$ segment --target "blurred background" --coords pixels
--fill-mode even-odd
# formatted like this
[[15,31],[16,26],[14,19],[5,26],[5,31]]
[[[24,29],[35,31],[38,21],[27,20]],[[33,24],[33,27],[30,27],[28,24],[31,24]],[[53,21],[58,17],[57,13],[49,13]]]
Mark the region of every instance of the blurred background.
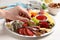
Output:
[[[2,5],[11,4],[9,3],[21,2],[26,3],[31,0],[26,0],[20,1],[22,0],[0,0],[0,6]],[[53,0],[51,1],[56,1],[60,2],[59,0]],[[38,1],[42,1],[40,0],[35,0]]]

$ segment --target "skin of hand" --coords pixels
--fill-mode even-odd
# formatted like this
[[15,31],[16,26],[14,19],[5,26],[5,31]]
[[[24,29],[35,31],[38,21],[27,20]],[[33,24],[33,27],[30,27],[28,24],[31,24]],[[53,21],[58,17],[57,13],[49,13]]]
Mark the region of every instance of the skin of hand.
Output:
[[31,19],[30,15],[29,15],[28,11],[23,8],[19,6],[17,6],[8,10],[4,10],[0,9],[0,14],[1,12],[0,16],[7,19],[14,20],[27,20]]

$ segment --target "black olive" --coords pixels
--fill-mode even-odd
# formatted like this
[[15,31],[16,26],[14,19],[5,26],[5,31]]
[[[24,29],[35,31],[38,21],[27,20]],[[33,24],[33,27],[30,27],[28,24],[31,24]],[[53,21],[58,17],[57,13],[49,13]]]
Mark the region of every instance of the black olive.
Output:
[[39,30],[40,33],[42,30]]
[[54,24],[53,22],[52,24],[49,25],[53,27],[54,25]]
[[49,25],[52,26],[52,24]]
[[39,32],[43,34],[46,33],[48,32],[45,30],[42,30]]
[[51,23],[49,21],[46,22]]

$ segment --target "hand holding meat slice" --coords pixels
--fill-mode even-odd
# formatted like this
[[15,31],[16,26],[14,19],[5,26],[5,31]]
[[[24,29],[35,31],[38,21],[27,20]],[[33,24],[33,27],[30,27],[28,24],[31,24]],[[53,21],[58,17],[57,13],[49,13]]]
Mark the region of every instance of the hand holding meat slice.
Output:
[[17,6],[8,10],[4,10],[0,9],[0,13],[1,15],[0,16],[7,19],[14,20],[26,20],[30,19],[30,17],[28,13],[28,11],[27,11],[23,8],[19,6]]

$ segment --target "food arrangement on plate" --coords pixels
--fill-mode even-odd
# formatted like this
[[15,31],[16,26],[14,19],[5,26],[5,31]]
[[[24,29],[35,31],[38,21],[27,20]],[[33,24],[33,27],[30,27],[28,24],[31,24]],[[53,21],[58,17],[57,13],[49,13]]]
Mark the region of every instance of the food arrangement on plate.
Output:
[[[54,18],[53,20],[52,15],[49,14],[57,15],[56,14],[60,9],[60,3],[53,3],[49,2],[46,0],[45,1],[47,2],[45,3],[41,2],[43,3],[35,1],[30,1],[30,4],[26,4],[25,7],[29,13],[29,14],[31,17],[31,19],[29,21],[25,20],[14,20],[16,21],[8,20],[7,18],[5,25],[7,29],[10,33],[14,34],[20,37],[21,35],[21,37],[25,37],[26,39],[26,37],[31,38],[29,37],[33,38],[36,37],[36,38],[45,36],[53,32],[55,29],[54,30],[55,23]],[[50,3],[47,5],[45,4]],[[22,15],[23,17],[25,16],[23,15]],[[50,0],[50,1],[51,1],[52,0]],[[47,10],[47,11],[46,12],[46,10]],[[49,12],[49,13],[48,14],[48,12]]]
[[55,25],[54,21],[50,15],[46,12],[43,10],[29,10],[29,13],[31,17],[31,20],[28,21],[24,20],[19,21],[21,20],[19,20],[7,22],[5,24],[7,28],[13,32],[14,32],[20,35],[27,36],[37,36],[35,37],[40,36],[42,35],[50,32],[54,26]]

